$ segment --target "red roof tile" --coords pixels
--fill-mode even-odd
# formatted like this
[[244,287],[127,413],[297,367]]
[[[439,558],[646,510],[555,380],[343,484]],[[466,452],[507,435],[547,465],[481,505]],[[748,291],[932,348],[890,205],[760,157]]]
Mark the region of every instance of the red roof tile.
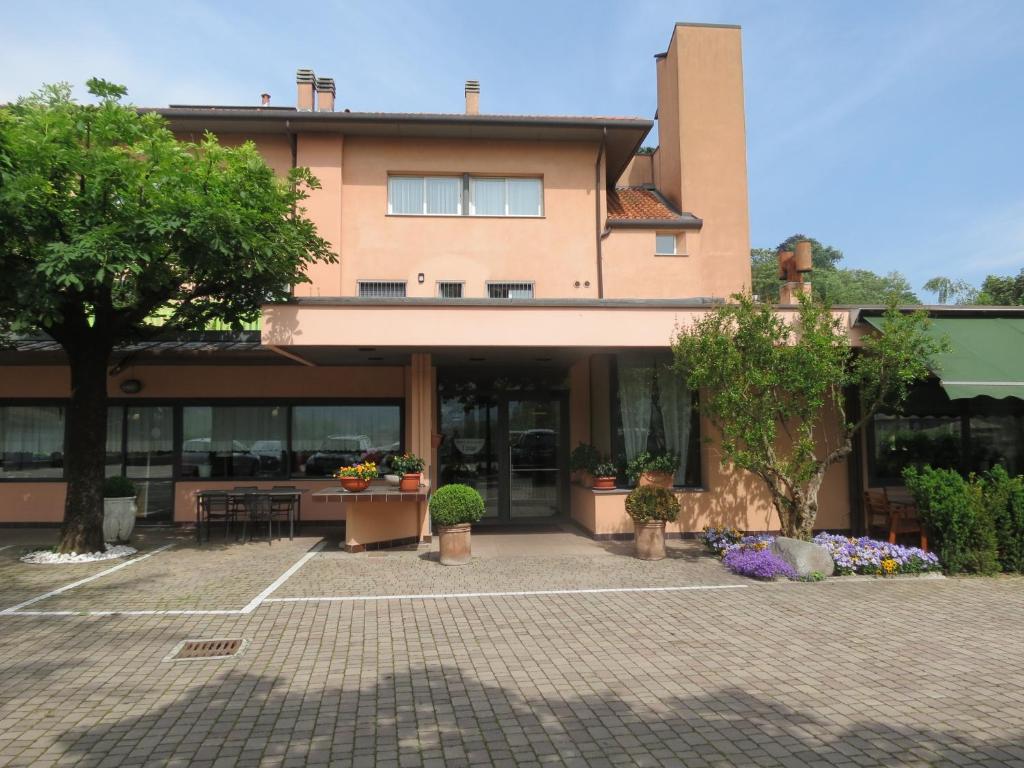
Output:
[[670,206],[654,189],[647,187],[618,187],[608,191],[607,199],[608,219],[613,221],[622,220],[670,220],[680,218],[680,212],[673,210]]

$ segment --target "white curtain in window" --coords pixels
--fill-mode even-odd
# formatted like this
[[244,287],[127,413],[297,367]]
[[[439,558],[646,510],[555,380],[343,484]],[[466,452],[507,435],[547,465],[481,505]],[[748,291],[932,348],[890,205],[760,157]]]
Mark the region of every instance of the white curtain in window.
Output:
[[657,367],[657,378],[659,402],[662,415],[665,441],[667,449],[679,453],[681,460],[674,481],[675,485],[684,485],[692,420],[692,392],[686,385],[684,377],[673,370],[670,363],[663,363]]
[[510,215],[529,216],[539,216],[542,212],[542,184],[540,179],[509,178],[507,181],[508,185],[508,211]]
[[620,407],[625,452],[627,461],[632,459],[647,448],[651,425],[651,414],[653,379],[654,370],[649,363],[620,358],[618,368],[618,396]]
[[472,178],[470,182],[472,203],[471,214],[476,215],[489,215],[502,216],[506,214],[505,201],[506,184],[504,179]]
[[61,477],[60,462],[54,459],[63,455],[64,435],[64,408],[57,406],[10,406],[0,408],[0,477]]
[[449,177],[435,177],[426,179],[427,214],[448,215],[457,215],[461,212],[459,205],[462,182],[461,178]]
[[403,177],[391,176],[389,180],[388,188],[389,204],[389,211],[394,214],[422,214],[424,210],[424,180],[420,177]]

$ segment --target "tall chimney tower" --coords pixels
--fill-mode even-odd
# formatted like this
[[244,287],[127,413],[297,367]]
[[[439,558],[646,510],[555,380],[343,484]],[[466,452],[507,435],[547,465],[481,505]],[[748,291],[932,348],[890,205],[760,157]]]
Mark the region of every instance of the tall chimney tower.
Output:
[[335,107],[335,83],[333,78],[323,77],[318,77],[316,80],[317,102],[317,111],[324,112],[333,112]]
[[479,114],[480,82],[476,80],[467,80],[465,83],[465,113],[474,115]]
[[297,101],[296,106],[299,111],[313,111],[315,104],[315,98],[314,91],[316,79],[313,69],[298,69],[296,73],[297,93]]

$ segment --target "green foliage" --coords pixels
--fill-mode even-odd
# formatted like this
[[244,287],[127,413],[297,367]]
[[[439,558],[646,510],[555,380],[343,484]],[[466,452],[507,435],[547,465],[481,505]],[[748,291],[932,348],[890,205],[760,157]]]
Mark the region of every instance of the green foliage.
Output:
[[767,303],[778,303],[780,282],[778,274],[777,249],[793,250],[799,240],[807,240],[811,242],[813,271],[810,278],[814,295],[833,305],[864,304],[873,305],[891,300],[901,304],[916,304],[920,303],[905,277],[896,271],[883,276],[865,269],[847,269],[839,266],[844,257],[840,250],[803,235],[797,234],[788,238],[775,249],[756,248],[751,250],[752,270],[752,294]]
[[103,486],[103,498],[114,498],[135,497],[137,492],[135,484],[129,479],[122,476],[113,476],[105,479]]
[[[766,483],[780,517],[784,535],[809,539],[817,513],[817,495],[826,469],[850,453],[852,436],[881,406],[897,407],[905,400],[910,384],[928,375],[927,362],[940,346],[927,335],[927,317],[922,313],[903,314],[891,305],[884,318],[884,333],[866,338],[858,355],[851,350],[844,322],[819,300],[802,296],[794,317],[785,318],[770,305],[739,294],[733,303],[718,308],[679,333],[673,348],[676,370],[702,392],[700,408],[721,433],[720,448],[723,462],[750,471]],[[863,394],[862,419],[855,424],[846,423],[844,389],[858,386]],[[834,441],[819,445],[821,420],[827,412],[837,413],[840,427]]]
[[401,455],[397,455],[392,457],[390,462],[392,471],[400,475],[422,473],[425,463],[423,459],[411,452],[407,452]]
[[1007,276],[989,275],[983,281],[980,292],[977,298],[978,303],[983,304],[1007,306],[1024,306],[1024,268],[1015,276],[1011,275]]
[[1002,465],[998,465],[981,476],[980,480],[985,506],[994,526],[997,544],[998,559],[1003,572],[1024,572],[1024,476],[1011,477]]
[[598,449],[593,445],[581,442],[572,452],[570,458],[570,467],[572,471],[580,471],[595,474],[595,468],[602,458]]
[[618,473],[618,470],[615,463],[605,459],[600,461],[593,467],[592,474],[596,477],[606,478],[609,477],[616,477]]
[[676,474],[681,462],[681,457],[679,453],[672,451],[653,453],[646,451],[641,451],[626,466],[626,477],[632,483],[636,483],[644,472]]
[[441,487],[434,492],[429,503],[430,513],[435,524],[439,526],[448,526],[466,523],[476,523],[484,514],[484,502],[481,496],[474,488],[461,484],[449,484]]
[[635,522],[654,522],[658,521],[673,522],[677,520],[680,510],[680,505],[675,493],[668,489],[655,486],[641,486],[631,491],[627,496],[625,502],[626,511]]
[[905,484],[914,498],[922,521],[929,533],[929,542],[949,573],[969,572],[989,575],[999,570],[998,550],[995,526],[991,511],[986,503],[982,484],[974,479],[967,481],[956,470],[908,467],[903,472]]
[[930,278],[923,286],[924,290],[936,294],[938,304],[946,304],[951,302],[958,305],[973,304],[977,302],[978,292],[971,284],[964,280],[956,280],[941,276]]

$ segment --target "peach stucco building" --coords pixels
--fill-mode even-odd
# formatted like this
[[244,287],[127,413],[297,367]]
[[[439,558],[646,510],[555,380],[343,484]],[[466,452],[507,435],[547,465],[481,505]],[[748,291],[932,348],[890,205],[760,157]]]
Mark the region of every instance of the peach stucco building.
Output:
[[[484,524],[571,520],[596,536],[624,535],[632,530],[624,511],[625,488],[598,492],[571,481],[567,458],[581,441],[622,462],[645,450],[672,450],[683,456],[675,481],[683,502],[683,518],[669,532],[693,532],[710,523],[764,530],[777,525],[767,499],[749,477],[722,469],[710,428],[696,415],[695,396],[667,366],[673,332],[751,282],[741,34],[735,26],[678,24],[665,52],[656,56],[658,146],[639,152],[655,122],[640,118],[489,115],[477,82],[466,83],[466,114],[365,113],[335,108],[335,81],[299,69],[297,107],[174,106],[158,110],[184,140],[212,131],[226,144],[252,140],[276,171],[307,165],[323,184],[307,201],[307,212],[340,256],[337,264],[315,266],[288,304],[267,305],[258,334],[148,343],[120,351],[110,377],[112,407],[108,444],[110,473],[123,472],[141,482],[140,514],[151,520],[192,521],[198,488],[288,484],[307,490],[302,519],[342,520],[353,505],[312,495],[330,485],[333,468],[364,455],[410,450],[426,458],[428,483],[466,482],[478,488],[488,503]],[[63,516],[60,453],[68,373],[52,344],[40,343],[3,368],[0,390],[8,432],[24,421],[19,445],[8,442],[0,492],[0,522],[56,522]],[[381,506],[362,543],[423,538],[431,533],[423,501]],[[847,467],[831,469],[822,496],[820,527],[851,528]]]

